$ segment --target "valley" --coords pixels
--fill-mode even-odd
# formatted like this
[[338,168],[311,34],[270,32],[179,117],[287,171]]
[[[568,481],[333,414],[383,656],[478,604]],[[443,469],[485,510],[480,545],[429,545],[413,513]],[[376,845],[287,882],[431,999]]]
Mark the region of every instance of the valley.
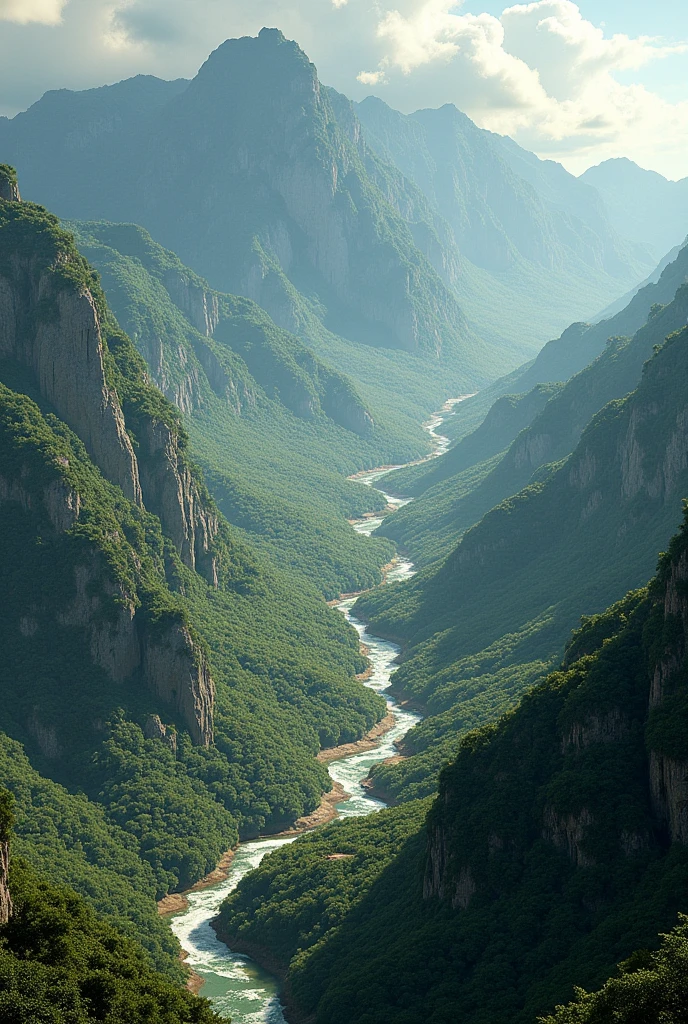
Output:
[[[410,3],[400,12],[376,8],[375,52],[338,29],[373,9],[337,0],[297,23],[302,40],[259,22],[255,4],[210,5],[190,33],[188,6],[133,0],[77,17],[78,0],[0,4],[0,48],[42,32],[43,94],[17,76],[10,91],[27,102],[0,109],[0,1020],[27,1024],[684,1024],[688,995],[688,343],[688,179],[667,177],[670,144],[621,120],[647,92],[633,81],[648,60],[685,60],[681,46],[607,31],[571,4],[539,0],[491,15]],[[55,78],[50,69],[76,22],[98,56]],[[672,108],[671,139],[681,138],[681,105],[663,101],[657,122]],[[556,47],[556,75],[532,58],[539,47]],[[634,133],[653,170],[634,162],[624,147]],[[612,96],[626,98],[610,121],[596,115]],[[594,43],[595,60],[569,61]]]
[[[280,982],[242,953],[228,948],[215,933],[213,926],[222,903],[247,873],[257,868],[265,856],[294,841],[295,835],[271,836],[241,844],[235,853],[226,880],[198,891],[186,893],[189,909],[170,918],[170,925],[187,955],[184,962],[202,979],[201,993],[211,1000],[218,1011],[237,1024],[248,1024],[258,1018],[268,1024],[284,1024],[285,1020],[279,1002]],[[397,753],[396,743],[420,720],[418,715],[404,708],[386,692],[396,665],[399,646],[371,633],[350,613],[357,596],[351,596],[336,603],[336,607],[356,629],[371,667],[365,685],[385,696],[389,713],[394,717],[394,725],[371,750],[328,762],[328,771],[334,783],[347,793],[345,800],[334,805],[337,817],[344,820],[376,813],[386,805],[372,796],[362,784],[368,777],[373,766],[386,761]],[[425,426],[433,441],[433,451],[428,459],[437,458],[447,450],[448,438],[438,432],[445,419],[463,398],[448,400],[441,412],[432,417]],[[408,580],[414,573],[412,562],[398,555],[386,575],[386,583]],[[382,523],[382,517],[371,516],[354,523],[354,530],[368,535]],[[357,474],[358,481],[371,486],[389,470],[385,468]],[[382,492],[389,507],[398,507],[404,502]]]

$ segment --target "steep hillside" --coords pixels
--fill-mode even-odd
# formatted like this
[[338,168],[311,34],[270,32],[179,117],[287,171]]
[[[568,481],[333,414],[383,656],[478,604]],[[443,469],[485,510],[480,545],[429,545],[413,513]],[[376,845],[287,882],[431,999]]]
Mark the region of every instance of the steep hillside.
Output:
[[23,1024],[34,1024],[38,1021],[129,1024],[158,1021],[162,1024],[219,1024],[220,1020],[207,1003],[153,971],[142,948],[99,918],[75,892],[48,881],[45,875],[38,876],[23,860],[10,859],[13,810],[10,794],[4,789],[0,795],[0,1013],[5,1020]]
[[[602,354],[584,370],[553,390],[552,396],[513,441],[496,465],[490,462],[477,469],[468,466],[456,475],[446,476],[466,448],[480,455],[480,439],[493,418],[492,411],[479,430],[465,438],[432,468],[438,482],[417,501],[386,521],[380,532],[395,539],[410,551],[414,559],[423,565],[447,553],[460,536],[492,508],[536,479],[541,468],[565,458],[573,449],[590,419],[608,402],[625,396],[636,387],[644,363],[669,334],[684,327],[688,320],[688,285],[682,285],[669,305],[653,307],[647,322],[631,339],[610,338]],[[528,406],[528,396],[524,396],[521,404]],[[492,408],[499,412],[501,399]]]
[[[602,984],[618,960],[625,960],[625,982],[607,984],[605,997],[581,998],[583,1010],[558,1011],[556,1021],[681,1021],[686,926],[680,927],[656,955],[657,933],[671,927],[688,900],[688,822],[686,818],[688,581],[688,509],[683,527],[660,560],[658,573],[648,587],[631,593],[607,611],[587,619],[569,642],[563,664],[498,722],[465,736],[455,761],[445,769],[425,828],[403,838],[403,824],[412,808],[396,808],[387,813],[381,859],[396,854],[382,873],[370,879],[365,856],[376,832],[376,818],[361,822],[358,835],[332,834],[330,848],[352,853],[345,890],[358,896],[324,936],[316,926],[345,869],[322,867],[311,840],[301,841],[267,859],[258,875],[246,879],[223,907],[222,927],[279,952],[289,962],[287,991],[295,1017],[330,1024],[401,1024],[502,1021],[526,1024],[573,996],[574,984],[590,988]],[[300,900],[299,931],[281,909],[285,891],[301,892],[317,870],[320,881],[309,901]],[[269,876],[275,884],[257,918],[249,915],[256,892]]]
[[653,307],[670,303],[678,290],[688,279],[688,249],[684,245],[654,279],[631,295],[622,308],[606,319],[592,324],[578,323],[570,325],[561,336],[547,343],[532,362],[498,380],[459,406],[454,419],[447,424],[447,431],[453,437],[459,438],[475,429],[483,419],[493,402],[501,395],[528,391],[539,383],[557,381],[566,381],[602,353],[609,338],[621,336],[631,336],[645,324]]
[[467,434],[441,457],[423,464],[395,470],[382,478],[385,487],[402,496],[416,497],[431,489],[434,485],[480,465],[505,451],[517,435],[532,423],[545,406],[565,386],[560,383],[544,383],[537,385],[527,393],[502,395],[491,405],[485,418],[475,430]]
[[[508,338],[531,339],[538,346],[570,320],[588,317],[599,308],[598,297],[604,293],[617,297],[624,281],[636,283],[653,261],[644,247],[630,244],[611,225],[598,193],[549,160],[543,162],[511,141],[482,130],[451,104],[406,115],[394,110],[374,96],[354,105],[369,145],[381,158],[396,165],[419,189],[450,231],[436,229],[447,251],[454,252],[445,237],[447,233],[461,256],[452,256],[445,272],[469,317],[483,329]],[[499,313],[509,307],[508,319]]]
[[612,223],[628,238],[651,244],[657,257],[682,241],[688,229],[688,178],[677,181],[668,180],[657,172],[642,168],[627,158],[613,158],[586,170],[579,180],[593,186],[602,197]]
[[156,244],[142,228],[102,223],[76,224],[77,245],[99,272],[108,301],[145,359],[152,378],[184,414],[197,456],[223,513],[278,564],[304,573],[329,598],[376,584],[393,551],[388,541],[364,538],[351,531],[347,521],[385,503],[376,493],[344,478],[360,468],[422,455],[428,442],[411,416],[390,422],[364,404],[351,380],[327,366],[296,338],[276,326],[262,309],[247,299],[215,292],[168,250]]
[[355,632],[325,604],[316,586],[271,565],[234,532],[215,506],[195,465],[179,413],[150,382],[143,361],[110,312],[97,277],[53,216],[17,197],[0,202],[0,559],[3,592],[13,597],[0,623],[5,698],[0,714],[3,779],[17,799],[19,849],[40,867],[49,861],[57,876],[141,938],[164,969],[179,974],[173,945],[153,920],[154,898],[201,878],[238,837],[281,826],[314,809],[331,781],[314,756],[320,747],[360,737],[384,712],[384,702],[353,678],[364,666]]
[[671,336],[645,366],[638,388],[626,398],[612,402],[591,420],[571,456],[543,470],[537,481],[496,507],[468,532],[447,558],[409,582],[388,586],[359,599],[356,607],[378,633],[400,639],[405,645],[403,663],[393,679],[395,689],[424,704],[430,716],[407,736],[404,749],[419,756],[374,772],[388,791],[409,796],[424,795],[442,759],[448,759],[460,733],[495,717],[552,664],[580,613],[594,614],[646,579],[679,513],[681,499],[688,491],[688,328]]

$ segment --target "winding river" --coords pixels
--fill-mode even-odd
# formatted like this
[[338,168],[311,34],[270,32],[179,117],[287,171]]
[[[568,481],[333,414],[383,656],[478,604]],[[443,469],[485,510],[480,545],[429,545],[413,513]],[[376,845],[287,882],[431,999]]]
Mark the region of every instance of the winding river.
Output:
[[[239,846],[225,880],[208,888],[187,893],[188,909],[169,918],[170,926],[188,955],[186,962],[204,981],[202,994],[212,1001],[217,1012],[232,1018],[233,1024],[286,1024],[279,999],[279,982],[248,957],[233,952],[217,938],[210,925],[224,899],[248,872],[258,866],[265,855],[295,840],[296,836],[282,837],[277,836],[244,843]],[[330,762],[327,770],[334,781],[340,783],[351,798],[335,806],[340,818],[367,815],[384,807],[384,803],[368,794],[361,784],[368,776],[372,766],[396,753],[394,744],[419,720],[419,716],[399,706],[391,696],[385,694],[389,710],[394,714],[395,724],[374,749]],[[336,606],[354,626],[367,650],[373,671],[364,684],[382,693],[389,685],[399,647],[370,633],[350,612],[356,597],[341,600]],[[436,431],[463,397],[451,400],[424,426],[434,441],[433,458],[445,452],[450,440]],[[386,576],[387,582],[407,579],[414,574],[413,563],[399,556]],[[361,533],[369,535],[382,523],[382,516],[373,516],[356,523],[352,527]],[[358,481],[371,486],[391,468],[386,468],[355,475]],[[382,492],[391,507],[399,508],[411,499],[400,499]]]

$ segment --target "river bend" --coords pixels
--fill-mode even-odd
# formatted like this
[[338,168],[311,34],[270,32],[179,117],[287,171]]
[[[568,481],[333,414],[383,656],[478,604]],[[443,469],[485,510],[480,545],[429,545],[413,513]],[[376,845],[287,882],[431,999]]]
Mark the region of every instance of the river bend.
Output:
[[[286,1024],[279,999],[279,983],[274,977],[245,955],[234,953],[218,939],[210,925],[224,899],[248,872],[258,866],[265,855],[295,840],[296,836],[257,839],[240,845],[225,880],[207,888],[186,894],[189,909],[170,917],[170,924],[187,956],[186,962],[204,981],[202,995],[211,999],[217,1012],[232,1018],[233,1024]],[[340,783],[351,798],[335,806],[340,819],[367,815],[386,806],[383,802],[369,795],[361,784],[368,776],[373,765],[397,753],[394,744],[419,721],[419,716],[401,707],[389,694],[385,693],[389,710],[394,714],[395,724],[373,749],[330,762],[327,770],[334,781]],[[341,600],[336,606],[356,628],[368,654],[372,672],[364,684],[382,693],[388,688],[399,650],[397,645],[372,634],[350,613],[356,597]],[[433,458],[446,452],[450,440],[436,431],[452,412],[453,405],[463,399],[459,398],[450,401],[424,426],[434,440]],[[410,578],[414,573],[413,563],[398,556],[387,574],[386,582]],[[359,532],[370,535],[382,522],[382,516],[372,516],[352,525]],[[374,487],[376,480],[389,471],[389,467],[355,475],[358,481]],[[400,499],[382,492],[391,507],[397,508],[408,503],[408,499]]]

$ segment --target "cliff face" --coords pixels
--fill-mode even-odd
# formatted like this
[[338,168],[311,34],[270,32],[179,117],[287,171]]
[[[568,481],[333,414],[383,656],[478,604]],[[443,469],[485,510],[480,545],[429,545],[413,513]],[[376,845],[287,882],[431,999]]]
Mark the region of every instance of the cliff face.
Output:
[[[669,566],[666,579],[662,612],[665,636],[670,638],[661,652],[653,673],[649,701],[650,711],[659,717],[666,711],[674,720],[674,727],[682,728],[680,716],[676,722],[677,703],[686,687],[686,657],[688,638],[688,547]],[[653,735],[654,747],[650,749],[650,785],[654,808],[659,818],[668,830],[672,840],[688,844],[688,751],[683,752],[680,748],[667,742],[663,736]]]
[[[144,508],[154,513],[185,564],[217,587],[219,518],[190,467],[184,449],[185,439],[174,412],[148,383],[127,338],[110,323],[104,300],[86,286],[90,272],[51,216],[36,206],[0,200],[0,357],[9,371],[29,378],[39,400],[60,422],[58,427],[27,398],[0,385],[0,428],[3,437],[0,465],[0,511],[9,516],[14,508],[34,525],[41,543],[51,544],[63,589],[57,598],[47,585],[34,591],[31,580],[15,579],[17,633],[41,647],[50,635],[80,635],[84,655],[116,686],[128,685],[138,678],[179,714],[197,744],[212,743],[214,688],[205,658],[165,583],[162,533],[148,548],[148,532],[157,528],[145,520]],[[38,707],[30,710],[25,724],[46,759],[59,758],[66,743],[51,717]],[[136,454],[113,379],[117,378],[136,429]],[[107,487],[102,477],[121,488],[122,495]]]
[[[25,234],[30,239],[35,208],[27,204],[19,208],[5,206],[5,232],[0,224],[0,356],[16,362],[31,372],[41,396],[82,440],[91,458],[107,479],[121,488],[126,497],[159,516],[165,533],[172,539],[184,563],[217,587],[218,575],[213,545],[218,533],[217,515],[208,505],[181,453],[182,433],[174,419],[136,408],[138,457],[134,450],[120,399],[107,366],[113,364],[96,298],[85,284],[60,274],[60,269],[80,260],[67,241],[56,245],[50,260],[40,251],[41,237],[37,231],[32,238],[33,246],[19,246],[12,233],[23,230],[20,209],[25,212]],[[149,385],[141,373],[133,386],[144,394]]]
[[103,343],[95,303],[87,289],[61,287],[50,270],[39,269],[31,259],[8,253],[0,270],[0,355],[14,359],[33,372],[43,397],[51,404],[58,414],[82,439],[89,453],[107,478],[121,487],[128,499],[140,504],[142,500],[137,463],[116,392],[106,384]]
[[145,455],[140,462],[141,481],[147,507],[159,516],[164,532],[173,542],[184,564],[198,572],[216,588],[219,584],[216,542],[219,531],[219,517],[200,492],[198,484],[180,450],[179,435],[163,422],[150,419],[145,423],[139,442]]
[[[37,594],[25,608],[20,601],[15,609],[18,633],[42,644],[54,629],[77,631],[83,638],[83,652],[116,685],[128,684],[139,676],[151,690],[180,715],[196,744],[208,746],[213,740],[214,687],[205,655],[178,614],[169,615],[153,626],[148,624],[144,613],[139,611],[140,599],[136,592],[112,575],[108,562],[96,545],[92,545],[74,561],[70,580],[64,580],[65,591],[62,604],[56,607],[50,599],[42,604]],[[78,523],[83,509],[89,514],[89,506],[70,483],[59,476],[61,464],[50,466],[48,483],[39,482],[45,470],[26,460],[0,474],[0,507],[21,506],[25,515],[42,524],[44,543],[53,533],[53,543],[61,544]],[[36,706],[27,726],[46,759],[59,758],[68,738],[61,736],[54,723]],[[140,557],[134,552],[126,552],[136,565]]]
[[10,845],[9,840],[4,839],[0,841],[0,926],[7,924],[12,915],[13,907],[9,887],[9,865]]

